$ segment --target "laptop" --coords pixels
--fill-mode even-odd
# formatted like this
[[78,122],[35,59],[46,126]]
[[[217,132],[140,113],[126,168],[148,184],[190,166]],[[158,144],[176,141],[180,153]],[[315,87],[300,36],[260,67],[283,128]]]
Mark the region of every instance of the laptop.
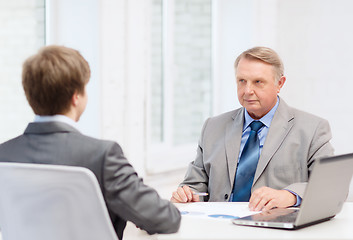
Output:
[[332,218],[341,211],[343,205],[348,195],[350,183],[353,172],[353,153],[349,154],[339,155],[316,160],[307,185],[300,208],[290,208],[284,209],[276,208],[262,213],[231,220],[234,224],[239,225],[263,227],[287,229],[296,229],[314,224],[328,220]]

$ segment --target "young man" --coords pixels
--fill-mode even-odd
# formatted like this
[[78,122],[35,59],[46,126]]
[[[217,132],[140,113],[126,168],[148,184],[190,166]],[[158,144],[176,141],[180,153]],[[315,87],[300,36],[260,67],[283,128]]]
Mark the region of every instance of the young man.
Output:
[[90,77],[90,69],[88,64],[77,50],[61,46],[48,46],[43,48],[35,55],[26,60],[23,66],[22,83],[28,101],[36,115],[34,122],[30,123],[23,134],[0,145],[0,162],[16,162],[79,166],[88,168],[96,175],[105,199],[111,219],[119,239],[122,239],[124,229],[127,221],[133,222],[137,226],[151,234],[156,233],[172,233],[178,230],[181,218],[178,210],[168,201],[161,199],[155,190],[145,185],[125,157],[119,145],[114,142],[95,139],[82,134],[74,127],[85,109],[87,102],[86,86]]
[[331,135],[329,124],[326,120],[293,108],[287,105],[278,95],[286,80],[283,69],[283,64],[277,53],[271,49],[264,47],[255,47],[244,52],[236,59],[235,65],[238,100],[243,107],[208,119],[205,123],[202,132],[195,161],[191,162],[183,182],[179,188],[172,194],[171,202],[182,202],[199,201],[199,197],[192,192],[208,192],[208,201],[249,201],[249,208],[256,211],[269,209],[276,207],[299,206],[311,171],[316,159],[325,156],[333,155],[333,149],[330,143]]

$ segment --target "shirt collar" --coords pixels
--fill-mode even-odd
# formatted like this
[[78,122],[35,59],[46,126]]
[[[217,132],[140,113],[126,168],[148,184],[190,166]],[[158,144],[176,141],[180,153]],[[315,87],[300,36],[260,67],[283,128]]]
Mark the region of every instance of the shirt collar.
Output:
[[34,122],[62,122],[68,124],[73,127],[77,129],[78,129],[78,125],[75,121],[68,117],[64,115],[59,115],[45,116],[35,115]]
[[[279,97],[277,97],[277,101],[274,107],[264,116],[260,119],[258,120],[261,121],[268,129],[270,126],[271,122],[278,107],[279,103]],[[243,131],[247,128],[249,127],[249,125],[254,121],[253,117],[252,119],[245,108],[244,120]]]

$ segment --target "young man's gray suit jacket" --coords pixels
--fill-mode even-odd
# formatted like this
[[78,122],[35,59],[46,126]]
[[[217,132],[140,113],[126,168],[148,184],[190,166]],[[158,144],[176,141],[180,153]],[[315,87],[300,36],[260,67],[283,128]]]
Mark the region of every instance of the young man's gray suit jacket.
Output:
[[131,221],[141,228],[150,233],[169,233],[176,232],[179,227],[181,217],[179,212],[169,201],[161,199],[155,190],[143,184],[143,182],[137,175],[135,171],[124,156],[122,150],[118,144],[114,142],[95,139],[84,135],[66,123],[56,122],[47,122],[43,123],[30,123],[25,131],[23,135],[4,143],[0,145],[0,162],[13,162],[36,163],[77,166],[85,167],[91,170],[96,175],[105,199],[112,222],[119,238],[121,240],[127,220]]
[[[276,189],[287,189],[297,193],[302,198],[306,185],[315,160],[322,157],[333,155],[333,149],[330,143],[331,133],[329,123],[325,120],[305,112],[289,107],[281,98],[279,104],[274,116],[259,159],[252,188],[252,191],[263,186],[267,186]],[[196,159],[190,164],[185,177],[181,185],[188,185],[196,191],[205,192],[209,192],[209,201],[229,201],[232,190],[238,159],[244,119],[244,107],[239,109],[207,119],[204,125],[198,147]]]

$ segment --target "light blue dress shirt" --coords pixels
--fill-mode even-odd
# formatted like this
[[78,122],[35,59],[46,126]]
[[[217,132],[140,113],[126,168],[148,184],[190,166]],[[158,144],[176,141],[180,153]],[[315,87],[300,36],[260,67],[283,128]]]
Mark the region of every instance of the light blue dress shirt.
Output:
[[[277,109],[279,104],[279,99],[277,96],[277,101],[274,107],[264,116],[260,119],[258,120],[260,121],[264,124],[262,128],[260,128],[258,132],[258,136],[260,141],[260,154],[261,154],[263,146],[265,142],[272,120]],[[246,142],[250,134],[251,129],[250,126],[251,122],[255,120],[251,118],[251,117],[245,109],[244,120],[243,131],[242,136],[239,154],[238,159],[238,163]],[[299,195],[292,191],[285,189],[288,191],[292,193],[296,196],[297,200],[296,204],[292,206],[298,206],[300,205],[302,200],[299,196]]]
[[59,115],[45,116],[35,115],[34,122],[62,122],[67,124],[73,127],[78,130],[79,129],[78,126],[77,122],[76,122],[70,118],[64,115]]

